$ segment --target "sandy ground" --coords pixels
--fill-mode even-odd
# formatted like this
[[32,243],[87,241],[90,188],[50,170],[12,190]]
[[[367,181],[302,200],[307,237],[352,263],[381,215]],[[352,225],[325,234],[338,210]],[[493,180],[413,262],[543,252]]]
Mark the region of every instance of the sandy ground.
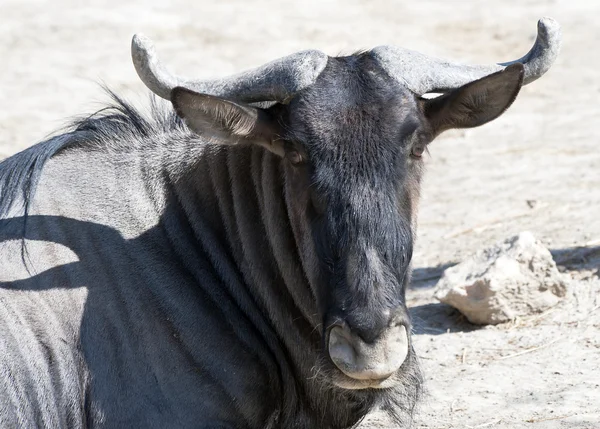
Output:
[[[174,0],[169,2],[99,0],[86,2],[71,0],[0,0],[0,159],[31,145],[60,126],[70,116],[96,110],[105,98],[96,82],[102,81],[118,92],[144,103],[148,97],[129,60],[129,42],[133,33],[142,32],[154,39],[165,62],[181,73],[201,77],[229,74],[302,49],[316,48],[332,55],[392,42],[430,54],[467,62],[497,62],[518,58],[528,50],[534,38],[536,20],[545,15],[554,17],[563,25],[564,46],[557,64],[544,78],[523,89],[516,103],[502,118],[480,129],[445,134],[433,144],[421,207],[419,239],[415,257],[415,283],[408,295],[416,323],[415,343],[425,371],[427,394],[415,426],[423,428],[600,428],[600,222],[600,102],[600,58],[598,54],[600,2],[579,0],[444,1],[438,0],[395,2],[388,0],[341,1],[307,0],[301,2],[224,0],[219,2]],[[472,251],[523,230],[530,230],[549,246],[573,283],[570,299],[550,312],[504,325],[479,329],[465,322],[458,313],[432,299],[432,289],[443,266],[459,261]]]

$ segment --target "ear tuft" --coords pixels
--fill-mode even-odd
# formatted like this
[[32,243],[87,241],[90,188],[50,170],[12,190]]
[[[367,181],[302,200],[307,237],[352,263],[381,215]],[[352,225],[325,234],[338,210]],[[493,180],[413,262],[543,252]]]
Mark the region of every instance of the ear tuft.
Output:
[[190,129],[197,134],[209,138],[215,139],[224,144],[249,143],[256,143],[279,155],[283,155],[283,147],[281,143],[277,142],[279,126],[277,120],[265,110],[246,104],[210,95],[198,93],[183,87],[176,87],[171,91],[170,98],[178,116],[182,118]]
[[225,132],[233,136],[246,137],[250,136],[258,122],[258,109],[214,96],[198,93],[178,86],[171,91],[171,100],[177,114],[186,121],[187,125],[195,132],[199,134],[205,134],[216,131]]

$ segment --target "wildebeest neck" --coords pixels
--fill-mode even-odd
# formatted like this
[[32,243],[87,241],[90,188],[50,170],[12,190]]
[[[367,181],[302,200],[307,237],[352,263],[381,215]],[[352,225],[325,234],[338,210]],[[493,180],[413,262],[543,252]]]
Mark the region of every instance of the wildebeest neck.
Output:
[[[298,409],[299,403],[305,403],[324,419],[319,423],[328,422],[324,427],[349,427],[362,417],[376,401],[382,391],[356,391],[341,389],[331,384],[323,365],[322,315],[314,291],[318,266],[308,223],[296,216],[298,195],[290,182],[302,186],[295,175],[299,172],[261,148],[227,146],[207,152],[189,172],[176,183],[175,190],[198,240],[204,240],[202,231],[207,225],[228,247],[228,254],[247,288],[255,306],[281,343],[276,346],[286,360],[277,362],[283,372],[291,372],[301,394],[295,395],[289,409]],[[338,404],[334,412],[326,406],[332,400]],[[199,219],[206,224],[201,227],[198,223]],[[283,385],[283,392],[291,386]],[[291,398],[284,395],[284,402]]]
[[[207,151],[190,170],[177,181],[173,188],[193,229],[196,222],[200,220],[228,245],[230,256],[240,270],[240,274],[248,286],[252,288],[263,310],[276,320],[277,324],[300,317],[313,328],[319,323],[314,310],[314,300],[307,285],[305,272],[299,261],[297,244],[290,227],[288,214],[284,199],[284,186],[282,178],[281,160],[263,149],[249,146],[219,146]],[[198,240],[206,239],[199,235]],[[280,311],[281,318],[276,316]]]

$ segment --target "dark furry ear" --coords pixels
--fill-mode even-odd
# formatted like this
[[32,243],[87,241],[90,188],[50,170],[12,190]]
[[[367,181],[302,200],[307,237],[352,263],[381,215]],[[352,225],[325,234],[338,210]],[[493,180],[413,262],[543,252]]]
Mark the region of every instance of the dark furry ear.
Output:
[[267,111],[250,105],[196,92],[180,87],[175,87],[171,93],[171,101],[177,113],[185,122],[191,130],[200,135],[216,139],[224,144],[251,143],[258,144],[281,156],[284,154],[283,142],[279,140],[279,126],[277,120]]
[[461,87],[436,98],[421,101],[425,115],[433,129],[435,135],[452,128],[468,128],[480,126],[500,116],[512,103],[518,94],[523,83],[524,70],[522,64],[516,63],[501,71],[490,75]]

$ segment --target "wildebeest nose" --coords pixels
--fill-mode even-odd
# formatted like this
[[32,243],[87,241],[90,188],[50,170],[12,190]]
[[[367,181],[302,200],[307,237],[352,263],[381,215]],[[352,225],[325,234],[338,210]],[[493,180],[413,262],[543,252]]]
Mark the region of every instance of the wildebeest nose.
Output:
[[404,324],[394,324],[386,329],[375,341],[368,343],[354,333],[346,326],[337,325],[330,329],[328,348],[329,356],[336,367],[349,377],[358,380],[382,380],[388,378],[398,370],[406,358],[408,351],[408,334]]

